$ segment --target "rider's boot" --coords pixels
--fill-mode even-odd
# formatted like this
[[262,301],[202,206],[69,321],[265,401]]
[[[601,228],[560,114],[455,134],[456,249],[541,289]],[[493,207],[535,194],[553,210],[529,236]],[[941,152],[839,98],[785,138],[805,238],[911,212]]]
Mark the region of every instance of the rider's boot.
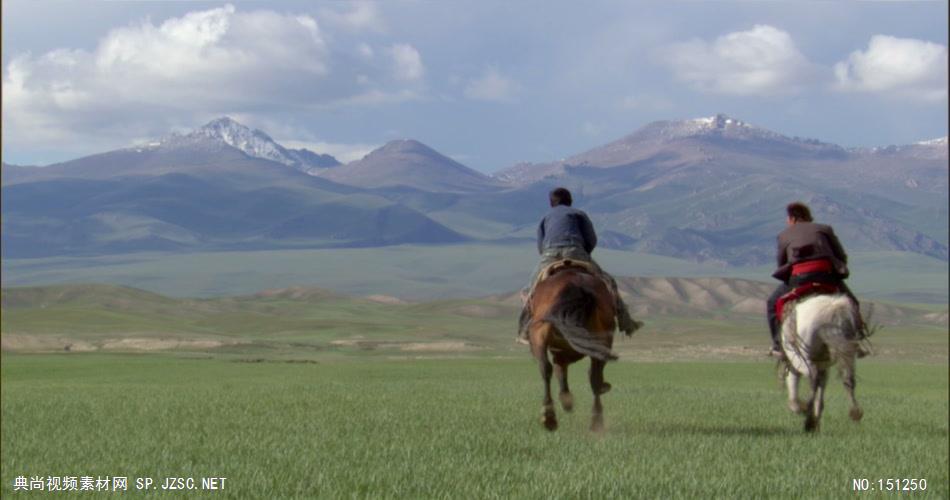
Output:
[[625,303],[618,296],[616,308],[617,310],[617,322],[619,330],[629,336],[642,327],[643,323],[635,320],[631,317]]
[[515,341],[522,344],[528,344],[528,324],[530,321],[530,312],[526,303],[521,312],[519,319],[518,332]]
[[854,313],[854,320],[857,331],[858,346],[856,350],[856,356],[859,358],[863,358],[869,355],[870,352],[863,343],[868,339],[869,335],[868,327],[860,313]]
[[782,360],[786,358],[785,352],[780,345],[773,343],[773,344],[769,352],[769,356],[775,358]]

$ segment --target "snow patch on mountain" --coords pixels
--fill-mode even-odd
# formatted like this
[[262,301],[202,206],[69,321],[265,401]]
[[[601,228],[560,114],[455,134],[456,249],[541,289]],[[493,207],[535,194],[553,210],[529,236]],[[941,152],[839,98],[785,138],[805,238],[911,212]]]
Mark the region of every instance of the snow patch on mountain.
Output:
[[929,140],[921,141],[916,143],[917,145],[928,146],[941,146],[945,147],[948,146],[948,136],[937,138]]
[[189,135],[196,138],[206,138],[221,141],[244,152],[250,156],[270,160],[290,166],[294,166],[298,162],[289,155],[288,151],[274,141],[266,134],[256,129],[252,130],[228,117],[221,117],[194,131]]
[[236,148],[249,156],[279,163],[313,174],[341,163],[329,155],[320,154],[304,149],[286,149],[261,130],[251,129],[228,117],[223,117],[214,120],[203,126],[187,134],[172,134],[164,138],[159,142],[141,149],[156,147],[179,147],[183,145],[223,144]]

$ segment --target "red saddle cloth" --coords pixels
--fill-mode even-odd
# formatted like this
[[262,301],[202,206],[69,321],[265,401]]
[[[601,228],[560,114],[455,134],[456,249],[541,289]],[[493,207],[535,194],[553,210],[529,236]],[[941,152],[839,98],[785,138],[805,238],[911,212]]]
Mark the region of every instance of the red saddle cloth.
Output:
[[782,323],[784,306],[788,302],[800,299],[811,295],[822,294],[832,294],[840,292],[838,285],[825,283],[811,282],[800,285],[791,291],[781,296],[776,303],[776,314],[778,322]]

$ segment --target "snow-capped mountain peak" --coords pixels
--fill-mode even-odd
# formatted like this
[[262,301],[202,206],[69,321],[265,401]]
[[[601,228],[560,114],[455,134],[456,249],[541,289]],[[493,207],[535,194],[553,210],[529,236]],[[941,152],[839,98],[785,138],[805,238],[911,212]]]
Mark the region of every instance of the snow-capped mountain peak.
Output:
[[751,138],[755,137],[772,139],[781,137],[781,135],[771,131],[728,116],[720,113],[713,116],[673,121],[661,121],[650,124],[640,131],[642,139],[644,134],[664,141],[691,137],[724,136],[738,138]]
[[916,143],[917,145],[926,146],[948,146],[948,136],[937,138],[929,140],[921,141]]
[[259,130],[250,128],[226,116],[214,120],[199,128],[185,135],[173,134],[163,139],[158,146],[174,146],[183,144],[205,143],[209,141],[214,144],[224,144],[235,148],[250,156],[280,163],[312,174],[322,169],[332,167],[340,164],[333,156],[317,154],[305,149],[296,150],[284,148],[265,133]]
[[188,135],[195,138],[206,138],[214,140],[219,140],[242,151],[250,156],[265,159],[292,166],[298,163],[288,153],[286,149],[279,145],[265,133],[255,129],[253,130],[228,117],[223,117],[214,120]]
[[705,130],[722,129],[729,127],[739,127],[752,128],[752,125],[749,124],[740,120],[734,119],[722,113],[709,117],[704,117],[687,120],[685,121],[688,123],[698,124],[700,128]]

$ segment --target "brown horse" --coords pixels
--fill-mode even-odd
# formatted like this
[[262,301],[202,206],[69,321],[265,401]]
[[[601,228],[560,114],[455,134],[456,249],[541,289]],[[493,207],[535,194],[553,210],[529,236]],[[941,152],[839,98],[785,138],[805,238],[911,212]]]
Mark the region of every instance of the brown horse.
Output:
[[[544,396],[542,412],[542,423],[549,431],[557,430],[558,423],[551,395],[551,373],[557,374],[560,390],[559,399],[565,411],[573,410],[573,398],[568,385],[567,366],[587,356],[591,358],[589,377],[594,399],[591,426],[592,431],[601,431],[603,427],[603,411],[600,396],[610,390],[610,384],[604,381],[603,371],[607,361],[617,358],[611,350],[615,325],[615,301],[605,282],[581,267],[568,266],[538,284],[532,294],[530,301],[531,321],[528,328],[529,340],[533,356],[538,360],[544,384]],[[548,352],[552,355],[554,364],[549,358]]]

